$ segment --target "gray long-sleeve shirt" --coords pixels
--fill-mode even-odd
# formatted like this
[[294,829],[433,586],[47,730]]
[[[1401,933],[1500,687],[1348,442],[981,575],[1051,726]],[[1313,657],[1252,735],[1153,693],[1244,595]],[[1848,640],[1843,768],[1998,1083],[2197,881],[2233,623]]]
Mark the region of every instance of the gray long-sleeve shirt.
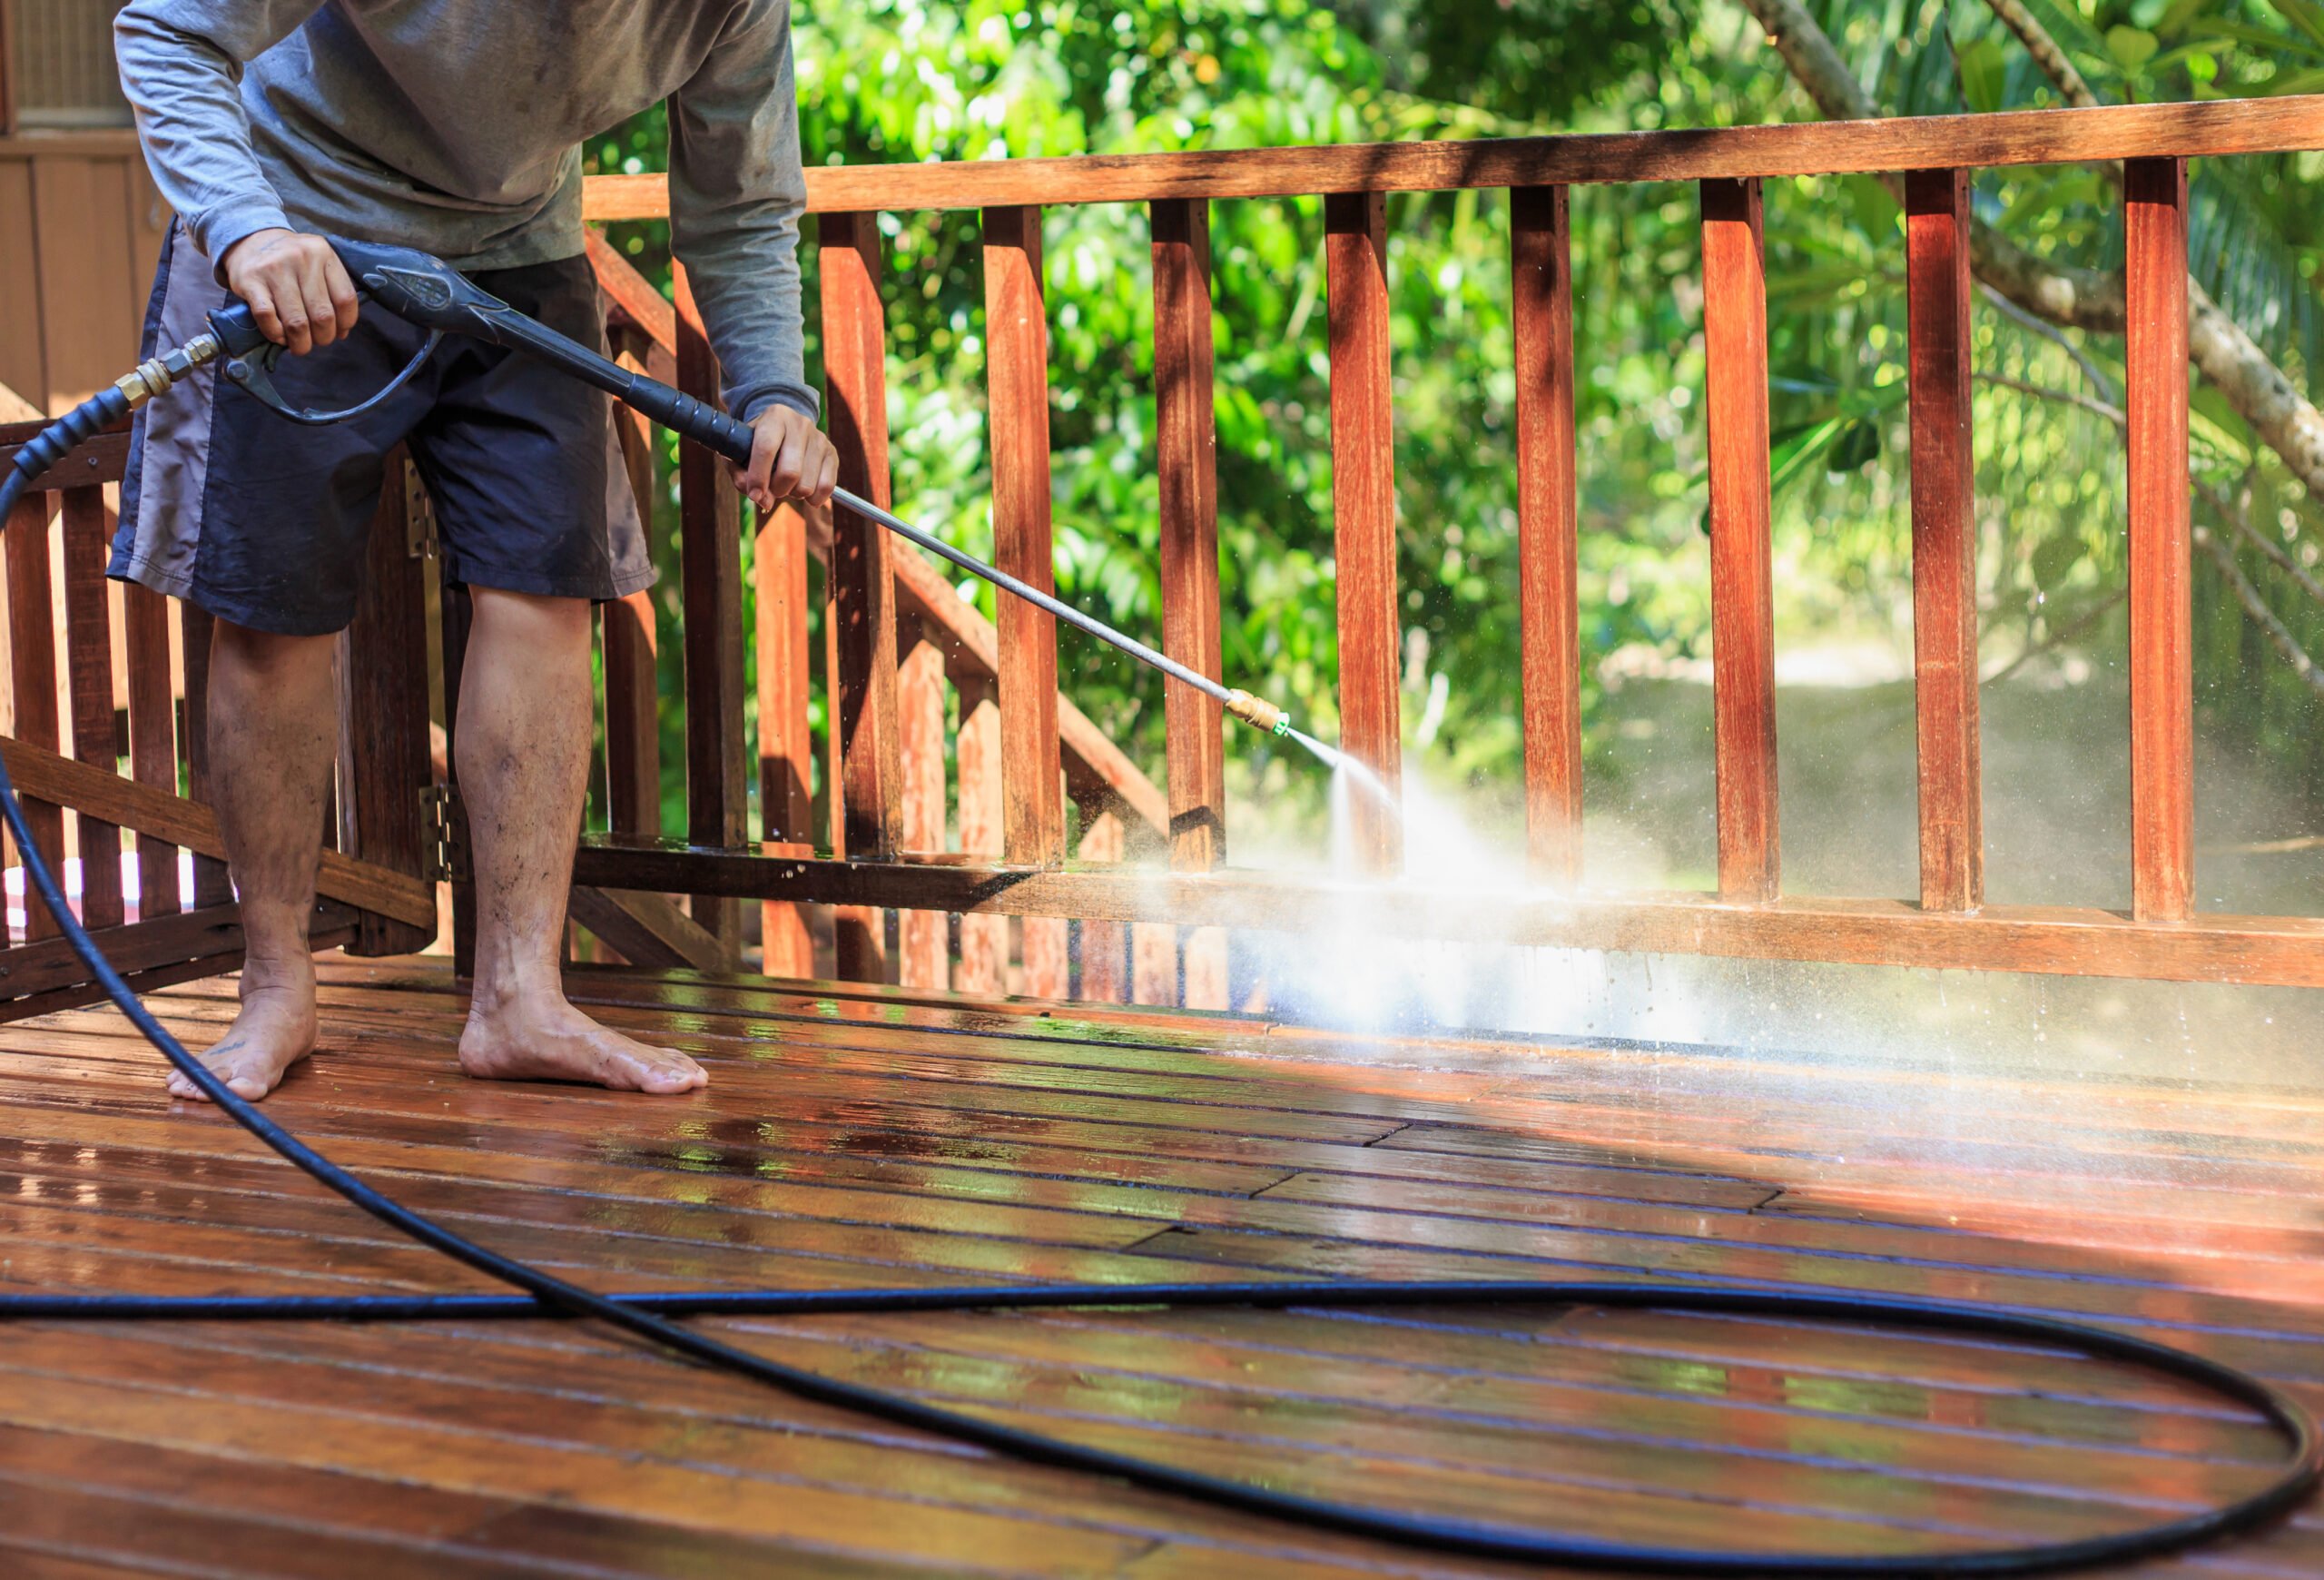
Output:
[[324,232],[422,248],[465,270],[515,267],[582,253],[580,143],[665,97],[669,105],[671,229],[727,383],[727,406],[748,420],[776,400],[814,415],[818,400],[804,380],[796,239],[803,202],[788,0],[132,0],[115,22],[117,64],[156,182],[202,251],[214,261],[248,234],[271,227]]

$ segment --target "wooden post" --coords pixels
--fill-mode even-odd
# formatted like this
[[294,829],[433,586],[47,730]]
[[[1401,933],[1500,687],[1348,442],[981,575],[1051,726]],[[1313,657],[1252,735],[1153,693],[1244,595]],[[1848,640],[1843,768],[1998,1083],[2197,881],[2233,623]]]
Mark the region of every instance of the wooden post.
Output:
[[[897,725],[895,605],[887,531],[857,513],[836,508],[829,567],[837,667],[829,695],[836,698],[839,838],[850,860],[887,860],[894,854],[901,834],[901,746]],[[819,216],[819,263],[829,430],[840,456],[840,484],[884,509],[891,501],[886,414],[883,311],[878,290],[881,254],[874,214],[831,213]],[[884,928],[877,913],[851,915],[852,908],[840,915],[838,974],[852,981],[885,979]]]
[[[1164,651],[1209,678],[1223,677],[1216,504],[1213,319],[1206,201],[1162,199],[1150,206],[1155,324],[1155,377]],[[1210,871],[1225,859],[1223,709],[1216,700],[1183,685],[1165,683],[1171,865],[1177,871]],[[1186,938],[1186,1002],[1194,1008],[1226,1009],[1227,986],[1226,931],[1214,927],[1189,930]],[[1157,972],[1164,941],[1138,929],[1139,957]]]
[[[759,526],[753,558],[757,632],[758,746],[763,834],[768,841],[813,844],[811,767],[814,747],[809,721],[810,659],[806,522],[797,509],[785,504],[770,514]],[[811,977],[814,973],[813,951],[803,906],[793,902],[768,901],[762,904],[762,971],[772,975]]]
[[[992,459],[995,557],[998,567],[1045,592],[1054,589],[1049,438],[1047,341],[1039,208],[1017,205],[983,211],[990,435]],[[1057,721],[1057,640],[1054,618],[1019,599],[1005,597],[997,603],[1005,860],[1016,864],[1055,867],[1065,856],[1064,787]],[[1062,920],[1028,918],[1021,925],[1026,993],[1060,999],[1070,990],[1067,927]]]
[[[52,500],[44,492],[21,499],[5,526],[4,553],[6,568],[10,642],[9,662],[14,701],[15,737],[54,751],[58,748],[60,729],[48,522]],[[37,847],[62,885],[64,882],[64,813],[56,804],[25,798],[25,816]],[[62,931],[26,882],[24,893],[26,942],[60,935]]]
[[2129,597],[2133,913],[2141,921],[2184,921],[2192,912],[2193,881],[2191,615],[2189,579],[2191,531],[2188,440],[2187,186],[2184,159],[2155,158],[2124,162],[2127,355]]
[[[601,606],[600,615],[605,677],[608,822],[613,832],[634,835],[661,834],[661,770],[658,721],[658,615],[650,588]],[[627,481],[649,546],[654,535],[655,467],[650,423],[641,415],[615,402],[613,416]],[[635,370],[644,370],[649,341],[634,326],[620,331],[615,342],[620,364]]]
[[[935,641],[915,631],[908,652],[898,663],[898,689],[901,788],[901,847],[915,854],[943,854],[946,846],[943,654]],[[950,984],[950,958],[947,917],[942,912],[907,910],[899,912],[899,983],[907,987],[942,989]]]
[[1529,870],[1536,881],[1567,888],[1581,882],[1582,773],[1578,597],[1578,523],[1568,189],[1555,185],[1511,190],[1520,550],[1519,586]]
[[1915,695],[1916,698],[1921,904],[1930,911],[1966,912],[1982,905],[1984,884],[1971,370],[1970,177],[1966,170],[1911,171],[1905,177]]
[[1780,893],[1775,726],[1767,343],[1760,186],[1753,180],[1707,179],[1701,185],[1714,666],[1714,713],[1719,894],[1730,901],[1769,902]]
[[[415,876],[425,871],[420,795],[434,781],[430,753],[425,616],[427,563],[413,552],[409,526],[408,459],[399,449],[388,458],[386,484],[371,528],[362,595],[342,644],[338,846],[349,855]],[[435,931],[365,912],[347,952],[373,956],[418,952],[434,940]]]
[[[703,446],[682,440],[680,450],[681,545],[686,711],[688,837],[694,844],[733,849],[747,843],[746,751],[743,719],[743,660],[740,603],[741,560],[739,498],[725,479],[720,458]],[[697,399],[716,405],[720,375],[682,264],[673,268],[677,321],[678,387]],[[718,941],[731,968],[740,964],[741,915],[737,901],[695,894],[691,906],[693,920]]]
[[[1401,784],[1400,625],[1396,551],[1389,306],[1384,260],[1384,207],[1382,193],[1327,194],[1325,211],[1341,746],[1374,774],[1380,789],[1393,798]],[[1380,795],[1356,791],[1349,801],[1357,861],[1369,873],[1391,874],[1402,867],[1401,816]]]
[[[104,571],[109,548],[102,488],[84,486],[62,494],[64,589],[68,636],[66,645],[73,756],[117,773],[118,742],[115,724],[111,618]],[[117,927],[125,920],[119,826],[76,811],[81,875],[81,913],[84,924],[93,929]]]
[[[976,678],[958,677],[957,770],[960,841],[964,856],[996,858],[1004,851],[1000,760],[1001,726],[995,687]],[[997,994],[1005,992],[1009,928],[1006,915],[970,913],[960,918],[960,954],[953,985],[961,992]]]
[[[133,582],[123,586],[123,608],[129,689],[129,726],[132,775],[137,782],[175,795],[179,792],[175,705],[169,635],[169,601],[163,595]],[[175,914],[182,909],[177,845],[142,833],[137,835],[140,920]]]

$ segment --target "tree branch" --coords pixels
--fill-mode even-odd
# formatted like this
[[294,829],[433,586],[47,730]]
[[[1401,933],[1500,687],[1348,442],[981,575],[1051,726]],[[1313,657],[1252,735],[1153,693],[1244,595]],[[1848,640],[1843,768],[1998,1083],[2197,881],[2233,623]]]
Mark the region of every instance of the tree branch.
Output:
[[2127,429],[2126,416],[2119,408],[2090,397],[2073,392],[2056,390],[1999,375],[1982,373],[1972,373],[1975,381],[2006,389],[2046,400],[2079,407],[2108,421],[2120,429]]
[[2052,35],[2018,0],[1985,0],[1990,9],[2016,36],[2045,74],[2058,87],[2067,104],[2076,107],[2092,107],[2101,103],[2093,90]]
[[2312,688],[2324,696],[2324,668],[2302,647],[2294,635],[2266,604],[2235,560],[2231,549],[2207,528],[2194,528],[2193,540],[2206,550],[2220,568],[2250,618],[2260,626],[2293,669]]
[[2272,542],[2250,522],[2248,512],[2207,482],[2197,479],[2196,487],[2221,518],[2229,522],[2236,531],[2291,578],[2309,597],[2324,605],[2324,587],[2279,544]]
[[1979,290],[1994,309],[2022,326],[2055,342],[2072,358],[2099,391],[2101,399],[2112,403],[2116,399],[2112,383],[2090,356],[2069,339],[2062,330],[2027,311],[1990,286],[1980,282]]
[[[2190,278],[2190,360],[2312,494],[2324,498],[2324,416],[2299,393],[2260,348]],[[1972,220],[1972,264],[1978,278],[2031,312],[2055,324],[2117,333],[2125,328],[2126,311],[2122,276],[2052,263],[2031,253],[1983,220]],[[1762,26],[1791,72],[1827,117],[1874,118],[1878,109],[1849,72],[1833,44],[1796,0],[1739,0]]]

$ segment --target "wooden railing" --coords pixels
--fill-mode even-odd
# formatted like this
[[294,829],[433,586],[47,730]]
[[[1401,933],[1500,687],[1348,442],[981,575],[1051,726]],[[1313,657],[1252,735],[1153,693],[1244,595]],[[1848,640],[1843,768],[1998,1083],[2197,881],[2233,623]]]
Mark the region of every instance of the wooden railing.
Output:
[[[2200,913],[2192,886],[2185,160],[2324,145],[2324,99],[2283,100],[1626,135],[810,170],[810,267],[843,481],[876,501],[890,498],[879,212],[938,208],[982,210],[995,558],[1041,586],[1051,580],[1047,315],[1040,251],[1042,205],[1143,202],[1152,239],[1163,647],[1209,676],[1221,671],[1208,232],[1213,200],[1324,199],[1343,745],[1394,784],[1401,732],[1384,192],[1505,187],[1511,204],[1529,894],[1489,897],[1405,883],[1380,922],[1420,936],[1579,948],[2324,986],[2324,920]],[[1222,713],[1208,698],[1168,688],[1167,786],[1157,788],[1058,692],[1054,623],[1007,597],[988,624],[918,552],[845,510],[826,522],[786,509],[756,524],[749,559],[756,620],[742,621],[743,520],[712,457],[682,446],[679,472],[684,762],[662,762],[655,724],[663,606],[644,593],[604,611],[606,827],[583,838],[573,916],[633,962],[812,975],[828,906],[832,972],[916,987],[1226,1005],[1233,928],[1330,926],[1359,891],[1399,873],[1399,818],[1384,805],[1356,832],[1367,878],[1303,879],[1229,869]],[[1976,165],[2123,160],[2130,319],[2131,911],[1984,904],[1971,445],[1968,171]],[[1921,894],[1908,900],[1783,894],[1775,729],[1762,180],[1834,172],[1903,173],[1909,341]],[[1707,365],[1718,885],[1711,894],[1594,892],[1583,869],[1569,185],[1650,179],[1699,183]],[[11,528],[7,549],[17,764],[33,792],[80,807],[82,850],[104,846],[102,817],[199,844],[202,621],[183,611],[175,666],[162,603],[123,589],[126,662],[115,682],[97,563],[118,437],[71,458],[25,514],[61,519],[68,682],[56,680],[46,537]],[[409,947],[430,931],[396,918],[424,870],[430,641],[438,640],[446,727],[455,733],[466,603],[413,558],[415,499],[389,488],[347,671],[355,706],[341,772],[337,930],[366,948]],[[673,302],[594,242],[619,354],[707,398],[719,380],[681,272]],[[603,177],[587,188],[595,221],[665,212],[661,177]],[[113,687],[126,686],[130,778],[171,805],[134,804],[71,770],[117,763]],[[651,433],[632,419],[619,431],[641,501],[655,490]],[[684,775],[684,837],[662,838],[661,785]],[[474,909],[454,863],[454,943],[468,945]],[[822,562],[822,652],[810,652],[812,564]],[[745,647],[756,645],[756,734],[746,728]],[[113,923],[100,853],[90,920]],[[216,909],[217,870],[204,865],[195,908]],[[757,959],[747,950],[745,901],[759,902]],[[68,714],[75,765],[53,756]],[[820,687],[829,730],[809,727]]]
[[[1046,329],[1039,246],[1042,205],[1143,202],[1151,224],[1165,649],[1213,676],[1219,660],[1207,232],[1211,201],[1324,196],[1343,745],[1394,784],[1401,728],[1384,193],[1498,186],[1512,201],[1528,853],[1540,892],[1516,900],[1413,891],[1383,916],[1416,934],[1573,947],[2324,985],[2324,921],[2199,913],[2192,882],[2185,162],[2190,158],[2324,146],[2324,99],[2290,99],[1621,135],[810,170],[830,421],[851,487],[888,499],[879,212],[981,210],[995,546],[1002,568],[1048,586],[1050,546]],[[1968,172],[1980,165],[2125,160],[2131,434],[2132,911],[1989,905],[1984,902],[1970,400]],[[769,815],[764,846],[743,849],[712,816],[695,820],[692,848],[589,840],[580,867],[595,884],[842,905],[841,973],[879,973],[867,909],[1026,918],[1026,984],[1056,992],[1037,919],[1078,919],[1083,991],[1113,992],[1114,925],[1141,926],[1149,987],[1179,974],[1161,963],[1192,930],[1215,952],[1224,927],[1329,923],[1350,884],[1229,872],[1218,708],[1178,686],[1167,696],[1169,874],[1067,857],[1049,619],[1003,598],[995,659],[1001,767],[999,860],[981,812],[937,855],[940,800],[914,776],[944,713],[895,568],[912,552],[842,511],[833,528],[837,826],[815,834]],[[1905,198],[1922,893],[1915,899],[1801,898],[1782,894],[1774,698],[1767,339],[1760,182],[1838,172],[1901,173]],[[1566,188],[1580,182],[1695,181],[1701,197],[1711,542],[1718,887],[1711,894],[1612,894],[1590,891],[1582,870],[1572,336]],[[593,178],[594,221],[665,214],[660,176]],[[1357,833],[1364,863],[1380,875],[1400,868],[1397,817],[1380,806]],[[689,715],[690,755],[708,765],[741,750],[731,703],[724,722]],[[984,774],[982,678],[960,691],[964,774]],[[761,762],[802,763],[804,736],[761,714]],[[800,631],[766,617],[765,567],[796,562],[762,541],[760,640],[801,646]],[[1188,1002],[1222,1002],[1223,963],[1187,975]],[[676,360],[697,394],[712,387],[700,351]],[[963,780],[964,810],[990,793]]]

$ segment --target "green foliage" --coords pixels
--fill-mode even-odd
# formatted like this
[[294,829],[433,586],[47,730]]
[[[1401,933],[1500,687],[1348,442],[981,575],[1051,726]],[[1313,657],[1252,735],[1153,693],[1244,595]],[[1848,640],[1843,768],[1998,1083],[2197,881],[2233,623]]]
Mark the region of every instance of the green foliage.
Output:
[[[1597,0],[1196,0],[1185,5],[875,1],[797,15],[803,137],[810,163],[944,160],[1765,122],[1813,116],[1753,22],[1734,5]],[[1421,757],[1505,801],[1521,759],[1507,206],[1503,193],[1400,194],[1388,201],[1408,735]],[[1879,182],[1852,175],[1768,183],[1767,222],[1779,609],[1785,641],[1835,632],[1909,642],[1909,538],[1901,216]],[[1573,211],[1585,652],[1699,657],[1708,644],[1698,212],[1691,190],[1648,183],[1577,190]],[[1227,673],[1331,735],[1336,726],[1329,405],[1319,203],[1299,200],[1213,204],[1219,495]],[[1975,366],[2058,398],[1981,388],[1977,449],[1985,630],[1996,658],[2059,635],[2120,651],[2109,617],[2123,577],[2119,433],[2073,400],[2119,400],[2120,341],[2043,332],[1981,303]],[[1049,210],[1046,222],[1059,590],[1137,634],[1158,631],[1150,298],[1144,212],[1111,205]],[[977,216],[884,215],[894,491],[899,509],[975,551],[990,547]],[[2028,0],[2102,97],[2184,99],[2324,87],[2324,5],[2318,0]],[[2318,364],[2319,158],[2207,162],[2193,185],[2197,274],[2299,380]],[[2053,104],[2057,93],[1977,0],[1808,0],[1885,107],[1941,114]],[[2074,165],[1982,173],[1977,210],[2038,252],[2096,267],[2120,262],[2113,193],[2102,172]],[[2280,750],[2316,751],[2313,702],[2205,588],[2212,700]],[[2312,558],[2318,517],[2229,410],[2199,390],[2195,457],[2207,477],[2254,487],[2257,514]],[[1160,684],[1107,649],[1067,637],[1061,683],[1159,777]],[[588,151],[599,168],[655,168],[664,147],[659,116],[646,116]],[[1248,784],[1311,811],[1321,786],[1237,742]],[[660,269],[664,227],[616,226],[616,243]],[[1590,683],[1594,783],[1620,782]],[[2270,583],[2285,616],[2324,647],[2317,611]]]

